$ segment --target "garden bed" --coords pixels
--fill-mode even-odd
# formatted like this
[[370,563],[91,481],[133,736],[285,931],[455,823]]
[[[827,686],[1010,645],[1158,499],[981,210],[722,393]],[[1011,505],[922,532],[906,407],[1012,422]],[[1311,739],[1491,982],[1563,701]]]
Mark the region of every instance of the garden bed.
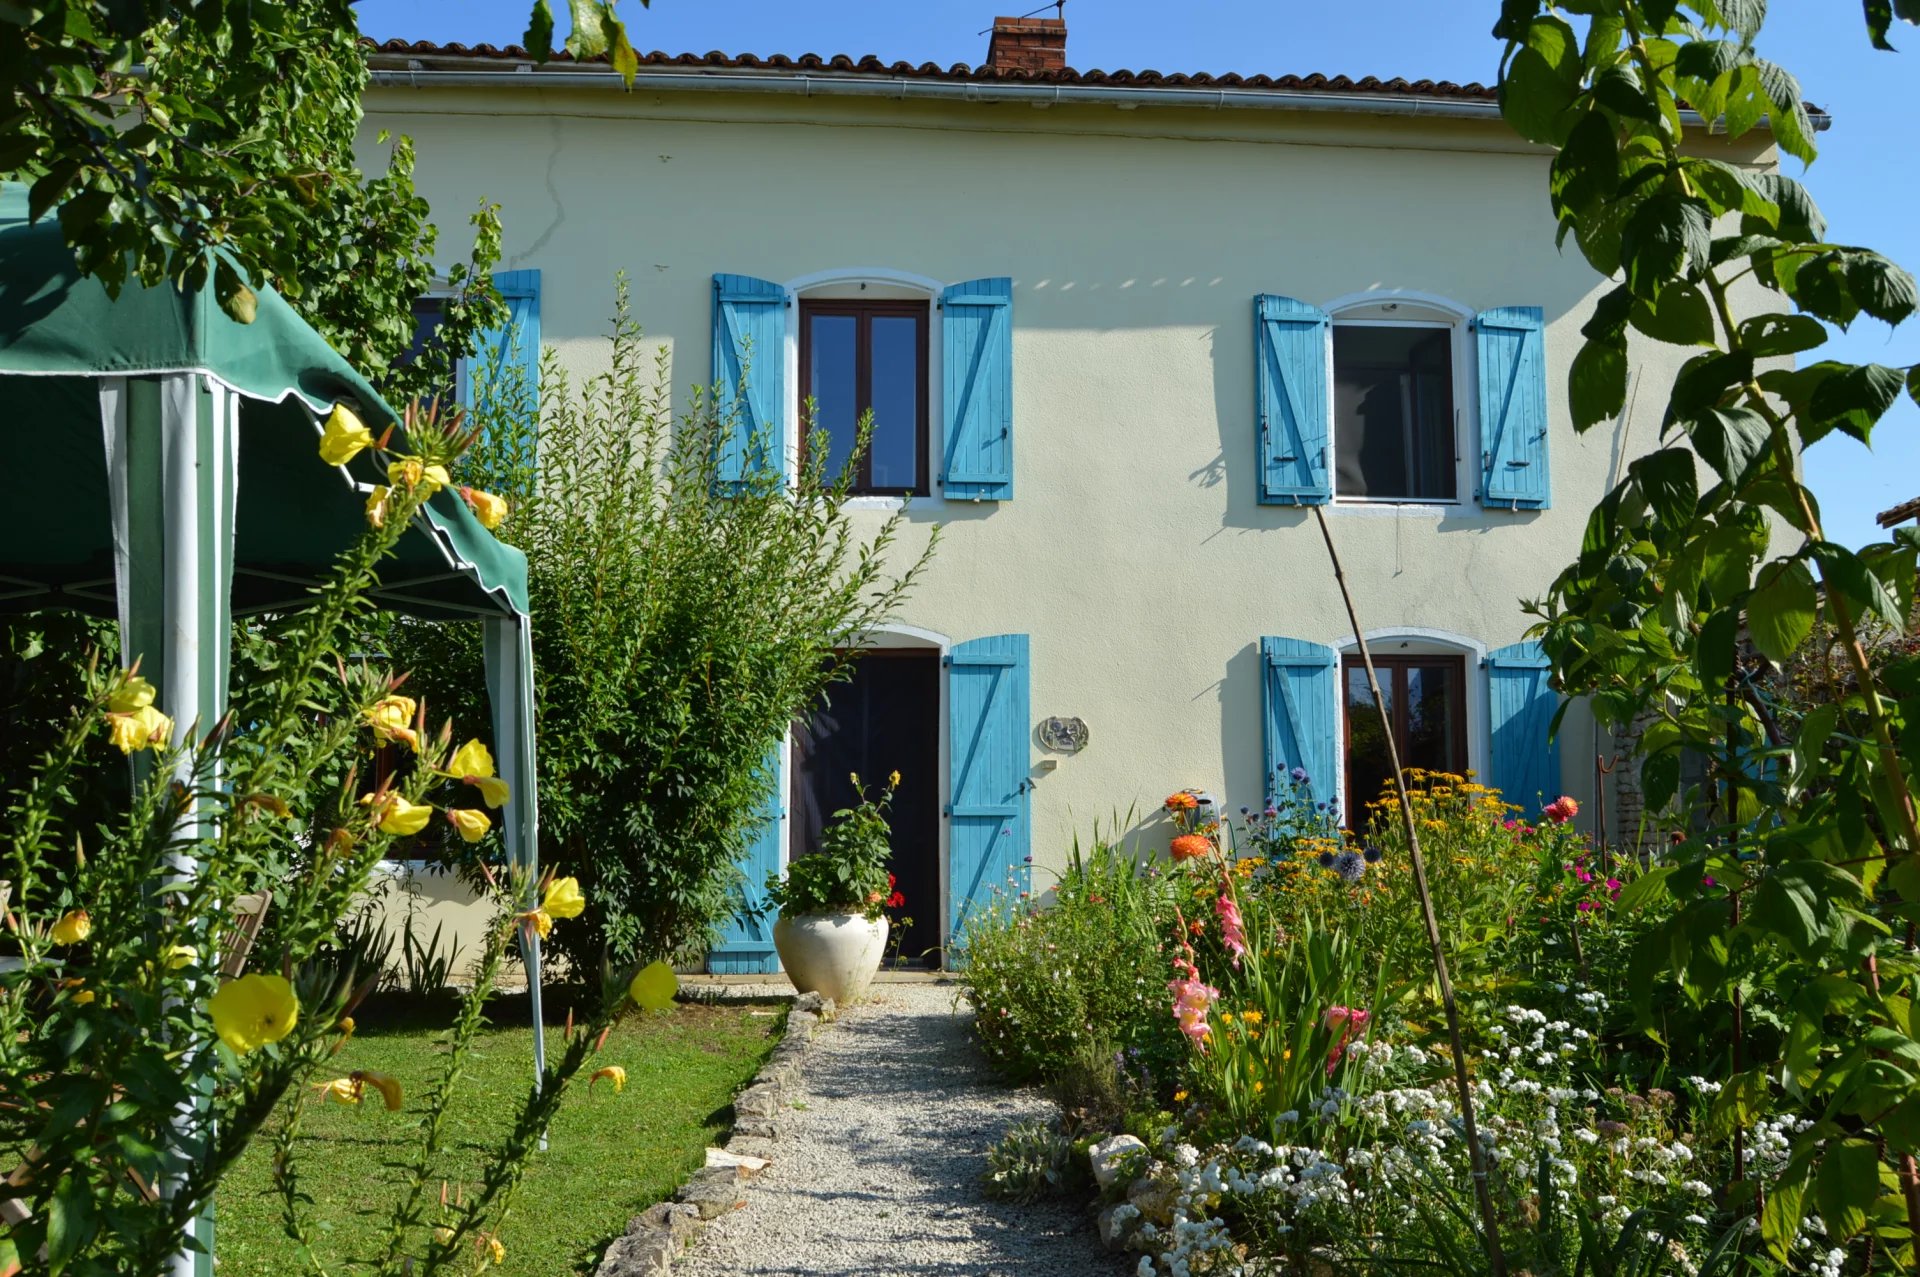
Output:
[[[732,1002],[721,1005],[679,1003],[665,1015],[629,1015],[611,1034],[597,1060],[626,1069],[627,1089],[617,1094],[606,1081],[566,1102],[551,1133],[550,1149],[532,1162],[506,1226],[503,1277],[553,1277],[591,1270],[600,1252],[640,1209],[671,1195],[678,1184],[703,1164],[705,1148],[721,1141],[732,1121],[731,1096],[756,1073],[778,1040],[785,1004]],[[371,1069],[397,1077],[406,1091],[406,1111],[391,1114],[375,1101],[356,1108],[322,1104],[309,1111],[302,1138],[302,1187],[316,1199],[309,1213],[321,1262],[340,1272],[347,1258],[364,1256],[383,1233],[417,1132],[416,1110],[438,1070],[441,1024],[406,1023],[375,1001],[357,1018],[362,1026],[338,1057],[339,1073]],[[449,1164],[478,1171],[483,1152],[504,1140],[531,1075],[531,1031],[511,1023],[525,1020],[524,999],[502,999],[496,1025],[480,1034],[448,1120]],[[271,1144],[257,1140],[222,1189],[218,1204],[218,1250],[223,1277],[265,1277],[301,1269],[280,1226],[279,1201],[270,1178]],[[549,1024],[549,1051],[558,1050],[561,1027]]]

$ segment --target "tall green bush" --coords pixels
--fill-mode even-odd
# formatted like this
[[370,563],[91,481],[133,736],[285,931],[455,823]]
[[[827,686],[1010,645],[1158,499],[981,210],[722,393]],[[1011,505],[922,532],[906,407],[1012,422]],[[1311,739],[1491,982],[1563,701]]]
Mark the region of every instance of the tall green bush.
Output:
[[[853,471],[824,475],[822,445],[793,484],[764,471],[729,485],[719,475],[719,454],[735,423],[712,394],[697,389],[685,413],[672,415],[667,354],[648,355],[621,280],[605,372],[576,384],[550,354],[542,364],[539,410],[510,369],[485,367],[476,373],[478,439],[460,479],[508,497],[514,513],[497,534],[528,554],[534,623],[542,863],[579,878],[592,902],[585,920],[556,943],[559,951],[590,970],[603,956],[697,956],[740,904],[738,861],[757,827],[768,790],[768,750],[848,667],[851,645],[897,611],[935,546],[891,562],[903,514],[889,516],[869,538],[858,535],[845,506]],[[468,705],[483,685],[479,638],[470,628],[399,625],[387,638],[435,704]]]

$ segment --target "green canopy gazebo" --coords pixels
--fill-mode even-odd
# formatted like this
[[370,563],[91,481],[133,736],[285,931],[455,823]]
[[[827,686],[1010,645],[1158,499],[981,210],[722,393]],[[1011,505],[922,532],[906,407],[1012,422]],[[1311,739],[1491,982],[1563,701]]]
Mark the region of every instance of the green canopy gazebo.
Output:
[[[0,471],[0,612],[70,608],[118,620],[124,657],[138,655],[178,733],[219,720],[226,708],[231,619],[297,607],[364,526],[365,495],[377,480],[367,454],[345,467],[328,468],[316,453],[322,423],[335,403],[348,403],[377,435],[400,415],[272,290],[261,288],[251,325],[229,318],[211,294],[128,283],[115,298],[93,279],[82,278],[52,216],[29,224],[23,187],[9,183],[0,198],[0,442],[10,460]],[[376,600],[388,609],[431,619],[478,619],[483,625],[495,752],[512,793],[503,828],[509,858],[531,885],[538,873],[531,639],[525,557],[491,537],[452,490],[434,494],[383,569]],[[538,1071],[542,1072],[539,938],[525,935]],[[194,1261],[184,1254],[175,1271],[192,1273]]]

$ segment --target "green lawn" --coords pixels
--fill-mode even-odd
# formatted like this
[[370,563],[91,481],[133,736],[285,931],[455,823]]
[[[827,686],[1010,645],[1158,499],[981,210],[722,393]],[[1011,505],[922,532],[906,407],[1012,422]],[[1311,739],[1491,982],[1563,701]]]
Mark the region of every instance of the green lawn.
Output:
[[[617,1095],[607,1083],[571,1094],[556,1120],[548,1152],[534,1157],[502,1235],[507,1254],[501,1277],[556,1277],[590,1271],[601,1250],[641,1208],[668,1197],[726,1132],[732,1095],[760,1068],[785,1017],[770,1006],[680,1004],[669,1014],[629,1016],[607,1041],[598,1061],[625,1067],[629,1085]],[[351,1263],[381,1235],[418,1127],[419,1105],[438,1070],[437,1030],[368,1026],[364,1025],[337,1058],[340,1075],[362,1068],[393,1074],[405,1085],[406,1109],[390,1114],[374,1095],[358,1109],[331,1104],[311,1108],[300,1147],[301,1184],[316,1200],[309,1210],[322,1260],[334,1275],[355,1271]],[[477,1174],[484,1150],[497,1145],[530,1078],[531,1034],[525,1027],[489,1029],[475,1046],[443,1146],[442,1164],[449,1179]],[[298,1273],[270,1181],[270,1147],[263,1137],[250,1150],[218,1195],[216,1242],[221,1277],[280,1277]],[[559,1029],[549,1027],[550,1050],[559,1042]]]

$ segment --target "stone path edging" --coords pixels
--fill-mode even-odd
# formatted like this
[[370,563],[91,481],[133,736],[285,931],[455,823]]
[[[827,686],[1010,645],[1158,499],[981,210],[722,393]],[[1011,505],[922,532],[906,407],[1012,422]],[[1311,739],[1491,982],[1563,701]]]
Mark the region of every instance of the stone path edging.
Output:
[[[669,1201],[650,1206],[630,1221],[624,1234],[609,1245],[593,1277],[667,1277],[675,1257],[684,1253],[710,1220],[746,1204],[743,1191],[753,1174],[744,1166],[710,1165],[695,1173]],[[835,1017],[834,1001],[812,993],[798,995],[790,1008],[783,1036],[751,1084],[734,1099],[735,1125],[724,1146],[725,1151],[745,1158],[773,1160],[781,1119],[804,1082],[804,1067],[818,1029]]]

